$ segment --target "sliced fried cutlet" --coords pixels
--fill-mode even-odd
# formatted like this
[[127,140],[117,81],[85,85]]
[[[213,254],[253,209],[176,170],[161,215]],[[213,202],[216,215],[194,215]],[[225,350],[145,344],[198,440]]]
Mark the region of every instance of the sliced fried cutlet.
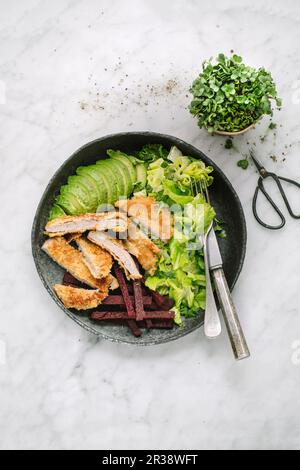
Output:
[[118,232],[122,232],[127,230],[127,218],[118,212],[105,212],[101,213],[94,213],[77,216],[65,216],[57,218],[47,223],[45,229],[45,234],[51,237],[61,236],[63,235],[75,233],[83,233],[90,230],[112,230]]
[[124,246],[130,253],[136,257],[141,265],[148,273],[152,275],[156,270],[158,260],[158,256],[162,251],[133,223],[131,222],[129,226],[128,239],[123,241]]
[[70,233],[65,236],[66,241],[69,243],[73,242],[74,241],[75,241],[82,236],[82,233]]
[[78,288],[57,284],[53,286],[53,288],[58,297],[62,302],[66,308],[70,308],[78,310],[85,310],[95,308],[99,306],[103,300],[107,297],[107,293],[104,293],[98,290],[90,290]]
[[133,258],[124,247],[121,241],[113,239],[106,234],[102,232],[89,232],[88,239],[92,242],[98,245],[109,252],[113,257],[120,265],[124,270],[128,279],[141,279],[142,277],[137,267]]
[[118,213],[116,214],[118,214],[115,218],[102,220],[97,223],[96,228],[97,231],[111,231],[117,233],[123,233],[127,231],[128,227],[128,219],[124,214]]
[[136,197],[129,200],[120,200],[115,205],[119,210],[128,214],[128,216],[132,218],[134,222],[138,223],[141,227],[144,230],[153,238],[161,239],[163,241],[167,241],[172,238],[174,230],[173,229],[173,217],[167,207],[161,207],[153,197]]
[[112,275],[102,279],[95,279],[86,265],[84,261],[82,253],[78,250],[70,245],[63,237],[57,237],[46,240],[42,248],[54,261],[83,283],[91,287],[98,289],[103,292],[107,291],[112,281]]
[[101,247],[91,242],[82,236],[81,238],[76,239],[77,246],[78,246],[83,256],[83,260],[92,274],[96,279],[100,279],[109,275],[112,268],[113,260],[111,254],[109,253]]

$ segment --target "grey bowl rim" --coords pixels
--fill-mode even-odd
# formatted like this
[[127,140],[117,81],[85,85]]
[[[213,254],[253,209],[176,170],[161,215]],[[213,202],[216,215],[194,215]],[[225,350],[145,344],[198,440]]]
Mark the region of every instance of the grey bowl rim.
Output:
[[194,151],[204,156],[207,163],[219,171],[237,201],[243,229],[242,255],[240,261],[239,266],[232,284],[231,291],[235,287],[243,267],[247,250],[247,226],[244,211],[240,200],[232,184],[223,171],[214,161],[195,146],[177,137],[166,134],[148,131],[134,131],[132,132],[124,132],[108,134],[88,142],[77,149],[63,162],[50,179],[44,191],[36,209],[31,232],[31,246],[33,259],[39,276],[45,288],[51,297],[55,302],[67,315],[71,319],[85,330],[95,335],[111,342],[138,346],[142,347],[168,343],[179,339],[195,331],[199,328],[203,326],[203,321],[188,330],[184,330],[175,337],[159,339],[148,342],[138,341],[137,343],[132,336],[132,340],[121,340],[98,331],[82,322],[79,317],[74,317],[72,313],[66,308],[54,293],[48,285],[38,262],[37,251],[34,241],[34,237],[38,221],[40,210],[47,196],[50,187],[53,181],[60,173],[65,165],[66,165],[80,152],[87,147],[103,140],[119,137],[128,136],[149,136],[163,138],[175,142],[189,146]]

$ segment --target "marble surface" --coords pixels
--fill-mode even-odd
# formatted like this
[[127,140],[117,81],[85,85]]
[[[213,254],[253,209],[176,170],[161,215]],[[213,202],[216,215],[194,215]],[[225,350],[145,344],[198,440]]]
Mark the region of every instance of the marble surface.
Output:
[[[184,0],[53,0],[47,3],[36,0],[0,0],[0,108],[1,200],[0,359],[0,448],[5,449],[144,449],[296,449],[300,447],[300,314],[299,222],[289,219],[286,228],[279,232],[269,232],[258,226],[251,213],[251,201],[257,178],[253,167],[244,172],[235,165],[251,144],[257,143],[257,152],[269,169],[300,180],[300,50],[300,3],[296,0],[272,0],[244,2],[237,0],[210,1]],[[31,257],[30,230],[36,207],[49,178],[66,158],[81,145],[102,135],[125,130],[153,130],[175,135],[206,151],[223,169],[234,185],[244,206],[249,232],[247,259],[234,296],[252,352],[252,359],[241,363],[234,362],[226,335],[214,343],[206,342],[201,329],[178,342],[146,349],[114,344],[95,338],[79,328],[56,307],[39,280]],[[269,124],[268,118],[246,136],[235,139],[236,151],[224,150],[224,138],[209,136],[199,129],[186,109],[190,99],[188,90],[204,59],[223,51],[228,54],[231,49],[244,56],[249,64],[271,68],[284,102],[284,108],[273,116],[278,128],[275,136],[270,132],[262,145],[260,139]],[[270,211],[264,207],[264,216],[272,218]]]

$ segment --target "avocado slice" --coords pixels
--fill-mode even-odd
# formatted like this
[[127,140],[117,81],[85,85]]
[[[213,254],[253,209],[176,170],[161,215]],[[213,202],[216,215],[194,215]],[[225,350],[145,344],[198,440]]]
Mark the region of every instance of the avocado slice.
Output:
[[96,162],[97,165],[103,165],[105,164],[111,170],[112,170],[117,180],[119,193],[119,198],[123,197],[127,197],[129,183],[128,180],[127,175],[124,173],[123,168],[120,164],[120,163],[112,159],[107,159],[109,160],[105,160]]
[[111,168],[112,167],[118,177],[118,182],[120,186],[122,189],[120,193],[119,197],[127,197],[128,187],[128,181],[126,175],[123,170],[123,169],[119,163],[109,159],[107,161]]
[[123,161],[116,158],[110,161],[114,161],[112,162],[117,163],[119,167],[119,171],[121,171],[123,175],[123,178],[125,182],[125,191],[124,196],[128,197],[128,196],[132,194],[134,186],[130,172],[127,166]]
[[102,190],[95,180],[87,172],[83,172],[83,173],[77,175],[81,177],[81,178],[85,178],[83,182],[87,189],[92,192],[95,196],[96,201],[97,205],[99,201],[102,197],[103,192]]
[[94,165],[83,166],[76,169],[76,176],[69,176],[67,184],[61,187],[60,193],[55,202],[50,212],[49,216],[50,220],[66,215],[80,215],[89,212],[95,212],[100,204],[113,204],[122,197],[129,197],[138,183],[142,190],[146,185],[147,177],[146,166],[142,163],[137,163],[135,158],[131,156],[132,160],[126,155],[119,151],[109,150],[108,154],[111,158],[97,161]]
[[126,167],[128,171],[132,188],[130,192],[126,195],[130,195],[132,193],[134,185],[136,184],[136,180],[137,176],[136,173],[136,169],[135,167],[127,156],[127,155],[119,151],[109,150],[108,149],[107,153],[110,157],[110,158],[123,163]]
[[77,168],[77,175],[85,175],[91,178],[96,182],[99,194],[98,205],[106,203],[111,197],[111,189],[110,184],[106,177],[103,177],[102,173],[99,171],[99,167],[95,165],[91,165],[84,167],[84,166]]
[[66,185],[61,187],[60,191],[60,195],[58,196],[56,200],[56,204],[60,206],[68,215],[80,215],[84,213],[85,211],[80,202],[74,194],[72,194],[70,190],[68,185]]
[[98,203],[97,198],[94,193],[93,193],[85,186],[84,181],[84,177],[80,176],[70,176],[68,179],[68,187],[69,191],[75,195],[84,209],[84,213],[91,212],[95,212],[97,208]]
[[49,215],[49,221],[50,221],[55,219],[66,215],[65,211],[58,205],[55,203],[52,208]]
[[86,176],[81,175],[81,176],[75,175],[77,176],[70,176],[68,179],[68,183],[72,185],[80,185],[80,190],[85,190],[85,198],[86,203],[85,204],[92,208],[92,212],[96,211],[98,204],[98,195],[97,188],[91,183],[90,182],[89,178]]
[[114,204],[114,202],[118,197],[118,193],[117,182],[113,173],[110,169],[107,169],[96,164],[94,165],[93,166],[93,170],[98,177],[102,182],[103,187],[105,187],[107,196],[106,197],[102,202],[102,204]]
[[96,165],[99,169],[102,175],[106,177],[110,185],[111,193],[111,198],[108,202],[113,205],[124,193],[124,183],[119,173],[116,168],[111,165],[108,160],[101,160],[96,162]]
[[142,163],[141,163],[136,166],[137,178],[137,184],[140,189],[144,189],[146,187],[147,181],[147,172],[146,165]]

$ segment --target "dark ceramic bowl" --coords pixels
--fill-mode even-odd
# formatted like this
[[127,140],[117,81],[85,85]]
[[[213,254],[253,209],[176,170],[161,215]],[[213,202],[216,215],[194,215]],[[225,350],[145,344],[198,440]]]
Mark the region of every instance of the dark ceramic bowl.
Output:
[[220,239],[220,246],[223,258],[225,272],[231,291],[237,280],[243,265],[246,249],[247,232],[243,210],[239,199],[230,182],[220,169],[205,155],[201,151],[181,140],[171,136],[148,132],[132,132],[106,136],[89,143],[77,150],[59,169],[51,179],[42,197],[35,216],[32,231],[32,251],[38,273],[45,287],[58,306],[71,318],[81,326],[90,332],[112,341],[145,345],[150,345],[162,343],[177,339],[193,331],[203,324],[204,312],[200,312],[198,316],[184,321],[182,327],[171,330],[153,330],[149,332],[145,331],[143,336],[138,339],[133,337],[126,326],[116,325],[92,322],[86,313],[76,313],[65,308],[53,292],[51,285],[62,282],[63,270],[50,259],[41,249],[45,237],[43,233],[50,209],[62,185],[66,183],[68,176],[73,175],[78,166],[92,164],[106,154],[106,149],[118,149],[130,153],[140,148],[147,143],[159,143],[169,148],[173,145],[177,146],[183,154],[202,159],[205,163],[214,167],[214,183],[210,192],[213,205],[220,220],[224,222],[227,235],[227,239]]

